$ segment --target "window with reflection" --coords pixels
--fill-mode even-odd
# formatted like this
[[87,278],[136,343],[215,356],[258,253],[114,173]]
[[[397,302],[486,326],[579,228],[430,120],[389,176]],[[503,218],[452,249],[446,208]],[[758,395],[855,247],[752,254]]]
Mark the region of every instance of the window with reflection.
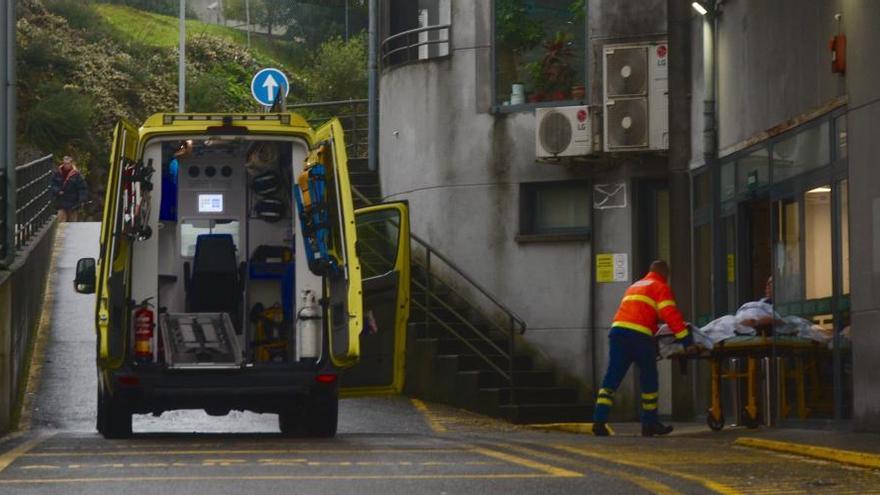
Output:
[[826,120],[820,124],[803,130],[773,145],[773,180],[777,182],[830,163],[830,122]]
[[769,152],[767,148],[761,148],[745,156],[737,161],[737,190],[740,192],[751,191],[769,184]]
[[514,105],[550,101],[582,100],[585,95],[585,59],[586,31],[585,0],[495,0],[495,63],[496,83],[495,92],[497,105]]
[[700,327],[713,320],[712,301],[712,259],[711,226],[706,224],[696,227],[694,234],[694,254],[695,258],[694,269],[695,285],[694,289],[696,322]]
[[775,240],[775,254],[774,299],[778,302],[798,301],[802,299],[803,289],[800,250],[800,241],[801,235],[800,230],[798,201],[792,199],[777,202],[777,222]]
[[823,185],[807,191],[804,196],[804,227],[805,285],[805,299],[817,299],[831,297],[833,291],[832,276],[832,226],[831,203],[831,187]]

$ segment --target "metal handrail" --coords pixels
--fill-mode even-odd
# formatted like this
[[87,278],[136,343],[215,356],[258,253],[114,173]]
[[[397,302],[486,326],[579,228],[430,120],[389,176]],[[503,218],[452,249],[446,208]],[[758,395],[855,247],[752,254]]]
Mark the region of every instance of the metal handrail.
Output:
[[[511,392],[511,402],[515,404],[515,336],[518,326],[520,335],[526,332],[527,326],[525,321],[508,308],[486,289],[475,281],[447,257],[440,253],[417,235],[410,233],[410,238],[425,250],[425,262],[422,267],[425,272],[425,285],[415,281],[411,282],[426,293],[424,302],[412,300],[413,304],[422,309],[425,315],[424,324],[426,330],[432,318],[447,331],[457,338],[508,382]],[[507,334],[508,340],[508,348],[506,352],[496,345],[489,336],[474,325],[462,314],[433,292],[432,287],[434,279],[431,268],[431,259],[436,257],[495,305],[503,313],[507,315],[509,326],[505,329],[492,318],[485,318],[497,329]],[[432,302],[441,306],[462,322],[478,337],[484,341],[503,358],[507,360],[507,370],[503,370],[495,362],[449,325],[431,312]],[[374,203],[356,188],[352,185],[352,193],[364,203],[369,205]],[[473,309],[482,312],[482,308],[465,299],[464,302]],[[448,284],[441,282],[448,288]]]
[[[413,51],[423,46],[438,45],[446,44],[448,49],[450,43],[452,24],[440,24],[436,25],[423,27],[412,29],[398,33],[384,39],[381,45],[382,60],[382,67],[389,67],[399,65],[410,62],[414,59],[411,55]],[[445,30],[446,34],[445,38],[413,42],[409,42],[412,37],[423,33],[437,32]],[[407,56],[401,61],[390,60],[391,56],[400,53],[405,53]],[[391,46],[392,44],[397,45],[397,41],[405,41],[399,46]],[[427,58],[438,58],[436,56]],[[416,55],[415,60],[419,59]]]
[[52,217],[53,211],[51,207],[53,198],[50,193],[51,179],[54,173],[54,164],[53,155],[47,155],[41,158],[15,168],[16,178],[15,217],[14,244],[16,250],[22,249]]
[[362,159],[367,157],[368,149],[368,128],[367,123],[368,115],[367,108],[368,100],[364,99],[344,100],[287,105],[290,110],[300,110],[304,117],[310,125],[315,126],[323,123],[331,117],[335,117],[339,119],[342,125],[345,138],[346,150],[350,158]]

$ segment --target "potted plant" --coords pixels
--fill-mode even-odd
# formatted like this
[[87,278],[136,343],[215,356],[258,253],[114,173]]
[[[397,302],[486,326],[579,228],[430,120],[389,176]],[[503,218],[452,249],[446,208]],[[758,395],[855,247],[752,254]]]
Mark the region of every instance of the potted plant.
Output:
[[521,81],[520,72],[524,67],[522,61],[524,54],[541,43],[544,36],[544,30],[542,22],[530,16],[524,0],[497,0],[495,9],[496,24],[495,35],[499,45],[497,53],[497,75],[500,88],[512,87],[512,85]]
[[558,32],[553,39],[542,43],[545,51],[540,59],[526,65],[530,75],[534,91],[529,97],[529,102],[546,101],[556,101],[568,99],[575,72],[569,61],[574,55],[569,45],[571,36],[562,32]]
[[572,86],[576,72],[570,62],[574,55],[571,46],[572,35],[566,32],[558,31],[552,40],[545,41],[543,45],[545,52],[539,62],[541,74],[545,80],[545,91],[549,96],[551,100],[563,100],[569,98]]

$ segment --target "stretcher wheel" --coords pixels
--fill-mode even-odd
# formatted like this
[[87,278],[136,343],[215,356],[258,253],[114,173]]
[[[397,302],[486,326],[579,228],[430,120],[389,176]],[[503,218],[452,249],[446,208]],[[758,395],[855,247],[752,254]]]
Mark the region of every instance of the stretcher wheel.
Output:
[[753,418],[745,408],[742,412],[742,417],[743,423],[747,428],[752,429],[756,429],[760,424],[760,420],[757,416]]
[[725,423],[725,419],[723,414],[716,420],[712,414],[711,410],[707,410],[707,414],[706,419],[707,424],[712,431],[721,431],[724,427]]

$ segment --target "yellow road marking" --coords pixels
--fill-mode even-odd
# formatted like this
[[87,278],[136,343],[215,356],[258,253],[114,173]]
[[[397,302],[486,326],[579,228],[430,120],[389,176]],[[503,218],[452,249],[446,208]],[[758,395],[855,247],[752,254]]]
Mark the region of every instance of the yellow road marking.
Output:
[[566,463],[574,465],[612,477],[622,479],[653,493],[663,495],[677,495],[680,493],[663,483],[638,475],[615,469],[607,468],[593,464],[586,465],[564,457],[557,455],[536,450],[518,445],[501,444],[509,449],[528,455],[556,462]]
[[224,481],[228,480],[245,481],[284,481],[307,480],[345,481],[360,480],[436,480],[459,479],[538,479],[555,477],[551,475],[535,473],[495,473],[491,474],[448,474],[426,475],[309,475],[249,476],[192,476],[118,477],[74,478],[14,479],[0,479],[0,485],[25,484],[82,483],[117,482],[159,481]]
[[665,467],[661,468],[652,465],[648,462],[640,463],[613,458],[606,454],[602,454],[581,448],[564,445],[553,445],[554,448],[587,457],[599,459],[614,464],[626,465],[640,469],[645,469],[674,476],[701,484],[706,488],[722,495],[740,495],[741,492],[732,487],[717,482],[709,479],[683,472],[670,469]]
[[735,441],[736,445],[799,455],[872,469],[880,469],[880,455],[874,454],[794,443],[754,438],[739,438]]
[[421,412],[431,430],[437,433],[443,433],[447,432],[446,427],[441,423],[437,419],[424,402],[415,398],[410,398],[411,402],[416,409]]
[[239,450],[180,450],[158,451],[122,451],[108,452],[104,451],[92,452],[73,451],[69,452],[38,452],[21,454],[27,457],[40,457],[121,456],[163,456],[186,455],[255,455],[302,454],[399,454],[422,453],[458,453],[470,451],[462,448],[450,449],[412,448],[414,449],[377,449],[365,450],[315,449]]
[[478,453],[484,456],[495,458],[509,463],[518,465],[543,472],[555,477],[583,477],[583,474],[547,464],[506,453],[497,451],[482,447],[474,448],[473,452]]
[[[529,428],[545,430],[553,430],[584,434],[592,434],[592,427],[593,423],[551,423],[547,424],[533,424],[525,425]],[[606,427],[609,431],[611,435],[616,435],[610,425],[606,424]]]
[[0,473],[11,464],[20,457],[27,454],[26,453],[30,450],[49,438],[55,434],[53,433],[49,434],[44,434],[27,441],[12,449],[0,455]]

